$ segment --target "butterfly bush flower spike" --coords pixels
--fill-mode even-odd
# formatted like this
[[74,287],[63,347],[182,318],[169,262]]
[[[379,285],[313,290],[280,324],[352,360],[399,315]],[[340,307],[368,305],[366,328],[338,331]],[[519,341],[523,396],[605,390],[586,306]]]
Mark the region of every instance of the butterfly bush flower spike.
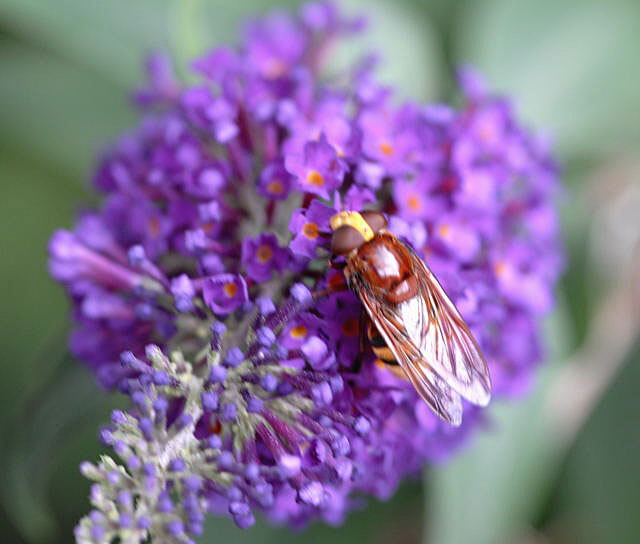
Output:
[[343,17],[332,3],[313,2],[294,14],[278,12],[249,22],[238,47],[217,47],[192,63],[198,81],[190,87],[178,82],[167,59],[156,55],[147,64],[148,82],[134,96],[143,114],[138,125],[104,151],[93,179],[102,204],[81,214],[73,230],[56,231],[49,244],[51,276],[64,285],[74,308],[70,350],[91,368],[102,388],[119,390],[130,397],[129,409],[115,412],[99,436],[114,453],[80,468],[91,481],[91,510],[75,529],[78,543],[195,542],[208,514],[227,515],[241,528],[252,526],[258,513],[277,524],[301,527],[316,519],[337,526],[365,495],[388,499],[403,478],[417,473],[425,464],[450,458],[488,413],[466,403],[461,427],[453,427],[435,417],[405,378],[376,365],[370,348],[361,353],[359,335],[360,301],[349,290],[313,298],[344,281],[340,272],[329,269],[330,219],[338,211],[371,207],[387,214],[390,229],[426,261],[464,317],[487,358],[496,398],[518,396],[527,388],[542,357],[540,318],[553,307],[553,290],[563,262],[553,201],[557,190],[557,169],[545,140],[522,127],[507,100],[492,95],[477,74],[465,68],[460,75],[461,107],[406,102],[376,81],[372,64],[364,60],[347,73],[331,77],[331,50],[363,27],[361,21]]

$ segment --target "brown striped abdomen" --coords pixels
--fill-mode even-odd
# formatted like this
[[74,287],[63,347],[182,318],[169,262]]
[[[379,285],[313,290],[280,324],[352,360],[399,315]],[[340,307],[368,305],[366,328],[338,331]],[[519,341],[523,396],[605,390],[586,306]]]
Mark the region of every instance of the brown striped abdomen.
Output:
[[391,372],[397,377],[401,379],[407,379],[406,375],[398,363],[395,357],[386,343],[386,342],[373,323],[369,322],[367,332],[371,347],[377,358],[376,365]]
[[373,323],[369,322],[368,324],[367,333],[370,343],[372,349],[377,358],[385,364],[388,365],[397,366],[398,362],[390,349],[387,345],[386,342],[378,330]]

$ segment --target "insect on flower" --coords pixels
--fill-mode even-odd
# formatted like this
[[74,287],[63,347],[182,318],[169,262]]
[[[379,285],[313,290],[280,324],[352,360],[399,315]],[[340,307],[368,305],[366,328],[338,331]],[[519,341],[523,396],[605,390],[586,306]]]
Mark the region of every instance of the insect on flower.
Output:
[[372,349],[379,360],[401,376],[406,377],[429,406],[442,419],[455,426],[460,426],[462,419],[462,397],[474,404],[484,406],[488,404],[491,394],[491,383],[487,364],[478,344],[458,311],[433,274],[412,248],[386,230],[387,222],[383,214],[373,211],[344,211],[332,216],[330,225],[333,231],[331,250],[334,256],[345,257],[344,272],[349,287],[360,299],[366,311],[363,315],[361,330],[366,330]]

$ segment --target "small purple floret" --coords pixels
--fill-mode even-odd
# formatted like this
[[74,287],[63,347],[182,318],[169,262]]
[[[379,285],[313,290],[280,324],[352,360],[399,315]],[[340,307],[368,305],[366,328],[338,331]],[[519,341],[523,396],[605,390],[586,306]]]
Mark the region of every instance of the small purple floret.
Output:
[[225,367],[220,365],[217,365],[212,367],[209,377],[209,381],[213,383],[222,383],[226,380],[227,371]]
[[214,412],[218,411],[219,403],[219,399],[218,395],[214,392],[205,392],[201,394],[201,402],[203,407],[205,411]]

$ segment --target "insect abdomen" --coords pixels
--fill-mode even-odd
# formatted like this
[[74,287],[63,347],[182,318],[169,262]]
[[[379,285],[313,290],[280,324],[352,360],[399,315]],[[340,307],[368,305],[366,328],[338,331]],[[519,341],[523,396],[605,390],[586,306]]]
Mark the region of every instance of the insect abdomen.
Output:
[[397,366],[398,364],[394,355],[387,345],[386,342],[376,327],[371,322],[369,324],[367,332],[371,347],[377,358],[382,362],[387,365]]

